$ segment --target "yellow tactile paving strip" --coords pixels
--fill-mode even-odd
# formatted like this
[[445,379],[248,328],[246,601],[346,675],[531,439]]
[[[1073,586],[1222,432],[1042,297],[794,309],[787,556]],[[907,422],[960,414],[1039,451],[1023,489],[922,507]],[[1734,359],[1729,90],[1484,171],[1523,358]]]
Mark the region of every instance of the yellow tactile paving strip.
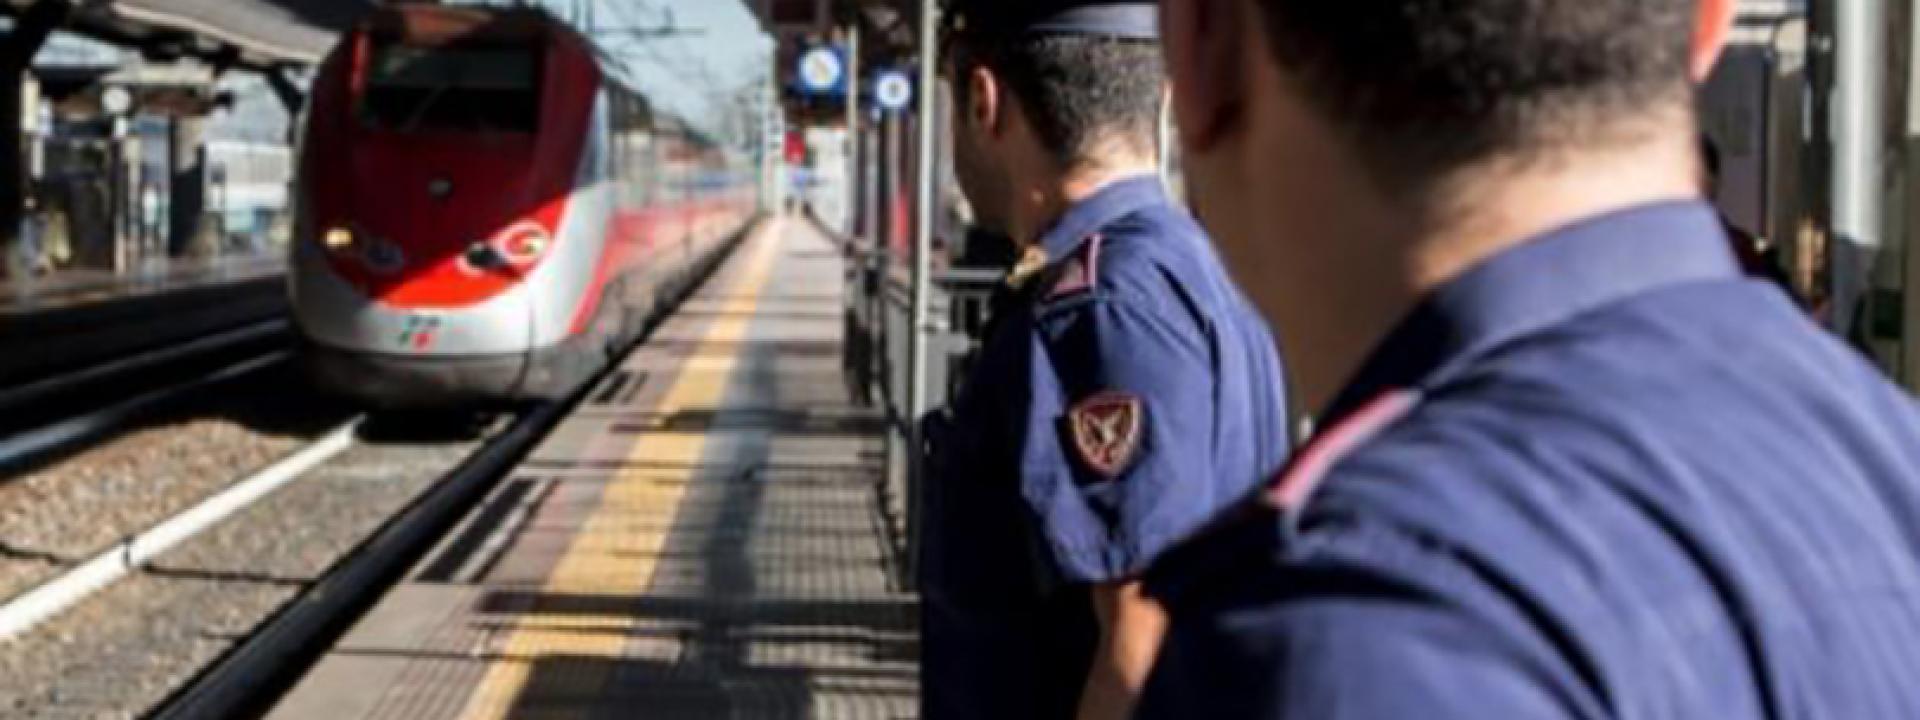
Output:
[[[542,589],[544,595],[625,597],[644,592],[650,585],[673,524],[672,519],[707,448],[708,432],[655,430],[639,436],[626,455],[633,466],[668,469],[623,470],[610,479],[601,503],[572,541]],[[630,613],[544,615],[537,605],[515,623],[461,716],[474,720],[514,717],[587,717],[591,706],[531,708],[517,702],[524,695],[533,671],[533,658],[557,656],[616,659],[625,655],[634,621]],[[775,221],[763,227],[744,249],[748,254],[745,274],[722,304],[722,314],[705,331],[700,347],[742,342],[758,308],[780,248],[781,221]],[[717,408],[739,357],[734,353],[703,353],[695,350],[657,410],[662,414]],[[589,695],[609,682],[610,665],[588,665],[565,679],[578,687],[542,689],[576,696]]]

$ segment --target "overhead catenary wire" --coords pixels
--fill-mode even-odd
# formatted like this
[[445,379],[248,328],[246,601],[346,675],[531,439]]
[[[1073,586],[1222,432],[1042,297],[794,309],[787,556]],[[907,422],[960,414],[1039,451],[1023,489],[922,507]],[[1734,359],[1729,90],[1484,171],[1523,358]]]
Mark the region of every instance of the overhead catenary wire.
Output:
[[[647,62],[662,70],[666,79],[705,105],[708,112],[722,116],[706,124],[724,127],[729,99],[738,89],[720,81],[710,66],[679,42],[673,43],[679,51],[670,54],[662,47],[666,42],[705,36],[706,28],[680,26],[669,5],[640,1],[614,3],[610,27],[597,29],[591,35],[613,58],[635,86],[644,86],[635,60]],[[588,0],[596,6],[605,0]],[[694,113],[682,112],[692,120]]]

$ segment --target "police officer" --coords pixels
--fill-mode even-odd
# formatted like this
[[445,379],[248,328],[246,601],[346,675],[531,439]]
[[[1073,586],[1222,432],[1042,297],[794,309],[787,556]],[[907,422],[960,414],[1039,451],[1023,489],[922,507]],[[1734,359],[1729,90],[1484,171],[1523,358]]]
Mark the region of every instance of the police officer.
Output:
[[1280,362],[1272,338],[1227,277],[1207,239],[1188,215],[1170,201],[1158,178],[1157,126],[1165,89],[1152,2],[974,1],[950,7],[945,69],[954,87],[956,173],[980,224],[1018,244],[1021,258],[996,294],[980,352],[950,412],[931,421],[922,570],[924,715],[929,719],[1123,717],[1157,650],[1161,615],[1138,591],[1138,575],[1160,552],[1280,467],[1285,448],[1264,441],[1286,434]]
[[1140,708],[1144,718],[1818,718],[1884,720],[1920,717],[1920,414],[1904,394],[1733,262],[1714,210],[1699,199],[1692,82],[1707,73],[1731,27],[1735,0],[1394,0],[1167,0],[1162,15],[1187,172],[1224,255],[1287,347],[1296,385],[1323,427],[1268,490],[1159,561],[1146,582],[1172,621]]

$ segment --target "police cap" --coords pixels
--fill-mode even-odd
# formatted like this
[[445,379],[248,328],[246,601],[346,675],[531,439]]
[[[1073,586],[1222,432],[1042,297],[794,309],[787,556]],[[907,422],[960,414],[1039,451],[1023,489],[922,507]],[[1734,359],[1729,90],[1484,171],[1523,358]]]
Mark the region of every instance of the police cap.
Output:
[[969,35],[1005,38],[1036,34],[1101,36],[1127,39],[1156,40],[1159,36],[1157,2],[1142,0],[1127,1],[1107,0],[947,0],[947,21],[952,31]]

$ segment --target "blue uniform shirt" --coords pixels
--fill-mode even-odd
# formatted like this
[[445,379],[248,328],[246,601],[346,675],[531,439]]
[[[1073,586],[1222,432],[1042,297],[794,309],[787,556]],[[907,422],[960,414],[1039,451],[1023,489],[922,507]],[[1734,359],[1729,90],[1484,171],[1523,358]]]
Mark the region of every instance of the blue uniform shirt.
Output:
[[1238,508],[1163,559],[1149,575],[1149,592],[1169,603],[1174,623],[1143,701],[1142,716],[1368,720],[1394,718],[1819,718],[1877,720],[1920,717],[1920,417],[1910,400],[1852,351],[1827,337],[1768,285],[1740,278],[1712,211],[1695,203],[1646,206],[1579,223],[1503,253],[1440,289],[1390,335],[1329,413],[1329,424],[1263,498]]
[[1285,404],[1280,358],[1265,326],[1229,280],[1208,240],[1186,212],[1169,202],[1155,177],[1119,181],[1070,209],[1040,241],[1052,263],[997,298],[980,353],[949,416],[929,423],[931,450],[923,538],[923,701],[927,718],[1071,718],[1086,677],[1098,632],[1087,584],[1136,578],[1156,556],[1225,506],[1251,492],[1284,462]]

